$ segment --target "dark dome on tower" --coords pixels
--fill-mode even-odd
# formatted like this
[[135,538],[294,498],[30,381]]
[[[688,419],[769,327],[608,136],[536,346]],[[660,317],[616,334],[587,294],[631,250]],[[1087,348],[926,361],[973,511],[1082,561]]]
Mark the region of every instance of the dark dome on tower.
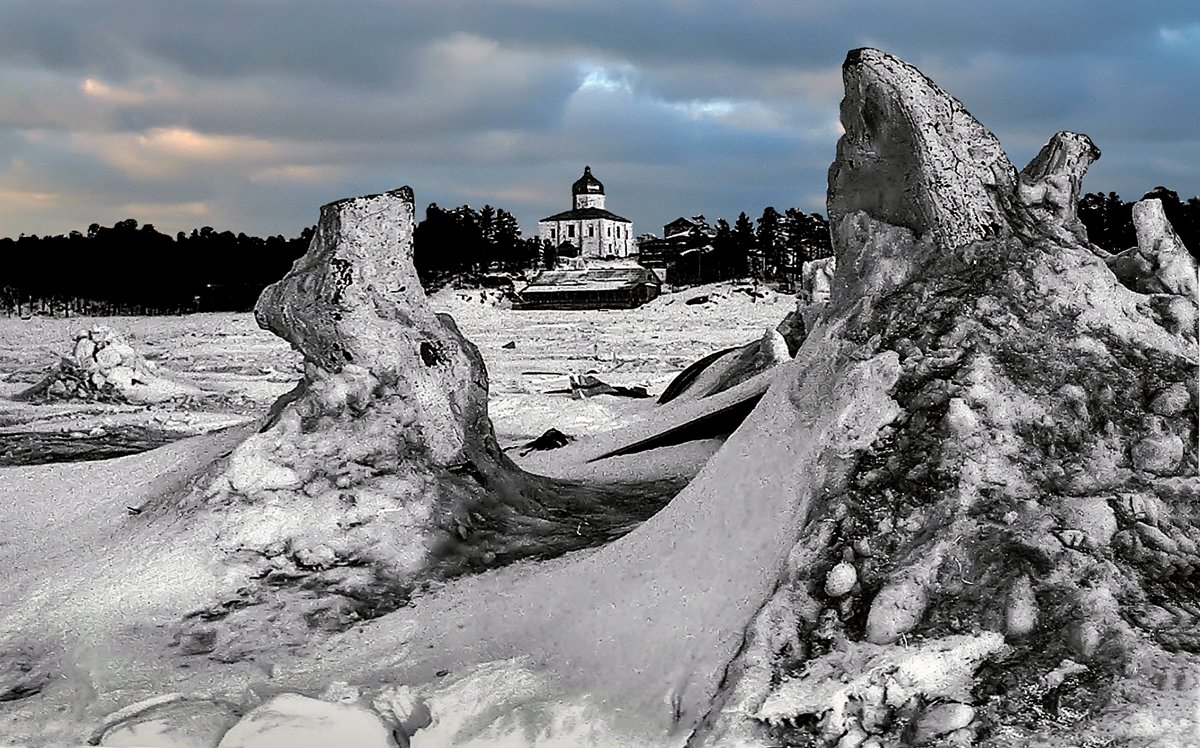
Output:
[[591,194],[604,194],[604,188],[602,183],[591,174],[590,166],[585,166],[584,172],[580,179],[573,183],[572,188],[572,195]]

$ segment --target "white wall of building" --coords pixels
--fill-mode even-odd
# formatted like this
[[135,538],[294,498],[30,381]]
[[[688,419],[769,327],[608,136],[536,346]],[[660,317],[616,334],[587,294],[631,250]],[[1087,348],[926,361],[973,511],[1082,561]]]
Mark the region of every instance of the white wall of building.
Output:
[[620,257],[629,256],[634,246],[631,224],[607,219],[587,219],[583,220],[545,221],[539,222],[539,240],[548,241],[555,246],[565,241],[579,247],[583,256],[598,257],[613,255]]
[[601,193],[587,193],[574,195],[573,203],[575,209],[590,207],[601,208],[605,208],[605,195]]

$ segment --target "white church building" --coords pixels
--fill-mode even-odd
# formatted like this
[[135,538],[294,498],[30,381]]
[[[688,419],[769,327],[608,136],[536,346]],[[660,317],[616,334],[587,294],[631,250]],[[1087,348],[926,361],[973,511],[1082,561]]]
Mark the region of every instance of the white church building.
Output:
[[627,257],[633,252],[635,245],[631,221],[605,209],[605,196],[603,184],[593,176],[589,166],[585,166],[583,176],[572,184],[572,209],[544,218],[538,222],[539,239],[558,246],[565,242],[577,247],[581,257]]

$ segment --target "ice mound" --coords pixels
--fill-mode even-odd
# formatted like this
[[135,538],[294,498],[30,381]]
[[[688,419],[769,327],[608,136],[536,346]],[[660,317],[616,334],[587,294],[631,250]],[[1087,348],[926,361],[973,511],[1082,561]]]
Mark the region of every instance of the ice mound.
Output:
[[107,326],[99,325],[76,333],[71,353],[63,357],[59,364],[38,383],[18,395],[18,399],[44,401],[70,399],[109,402],[153,403],[201,393],[200,389],[168,377],[138,353],[123,334]]
[[864,742],[870,732],[878,732],[893,711],[901,708],[916,697],[929,702],[944,700],[957,704],[970,703],[974,671],[987,659],[1007,651],[1002,634],[986,632],[977,636],[957,635],[915,644],[909,648],[892,648],[858,642],[844,642],[832,651],[806,663],[802,671],[783,680],[756,712],[754,718],[774,725],[807,717],[818,718],[824,738],[831,742],[840,740],[847,734],[861,734]]
[[[941,741],[948,745],[1071,745],[1153,739],[1184,746],[1198,734],[1192,711],[1200,681],[1200,642],[1190,630],[1197,614],[1200,531],[1190,507],[1197,497],[1197,352],[1194,329],[1179,322],[1195,318],[1194,261],[1178,251],[1150,205],[1141,209],[1140,268],[1129,274],[1089,243],[1075,213],[1080,181],[1099,151],[1083,134],[1058,133],[1019,175],[992,134],[919,71],[889,55],[866,48],[850,52],[844,65],[843,134],[830,173],[828,205],[837,260],[830,299],[797,355],[798,369],[831,340],[842,340],[851,359],[891,358],[896,364],[886,388],[895,412],[876,424],[846,423],[863,441],[808,485],[819,492],[787,565],[782,584],[759,612],[703,744],[873,746]],[[947,669],[938,648],[953,642],[953,689],[921,681]]]
[[[244,656],[252,632],[264,628],[262,603],[280,589],[292,600],[285,616],[299,625],[336,632],[408,604],[411,594],[424,584],[505,564],[530,555],[551,556],[595,544],[658,508],[653,501],[643,508],[611,510],[604,491],[563,484],[522,471],[499,449],[487,411],[488,375],[477,348],[461,335],[452,317],[431,310],[412,265],[413,195],[404,188],[384,194],[348,199],[324,206],[311,247],[284,278],[264,290],[254,311],[261,326],[288,340],[305,358],[305,376],[296,388],[277,402],[262,429],[240,444],[180,503],[172,499],[148,508],[149,513],[171,513],[181,506],[215,516],[220,523],[220,546],[229,566],[249,579],[213,608],[191,614],[180,629],[181,641],[202,642],[202,653],[224,658]],[[589,533],[580,530],[586,516]]]
[[1105,260],[1121,283],[1135,291],[1149,296],[1151,306],[1156,316],[1171,330],[1194,340],[1199,335],[1195,301],[1198,296],[1197,263],[1167,220],[1160,201],[1156,199],[1146,199],[1133,205],[1133,218],[1138,245],[1116,255],[1105,256]]
[[832,256],[811,261],[804,264],[802,271],[799,298],[800,304],[822,304],[830,300],[832,280],[836,266],[836,258]]

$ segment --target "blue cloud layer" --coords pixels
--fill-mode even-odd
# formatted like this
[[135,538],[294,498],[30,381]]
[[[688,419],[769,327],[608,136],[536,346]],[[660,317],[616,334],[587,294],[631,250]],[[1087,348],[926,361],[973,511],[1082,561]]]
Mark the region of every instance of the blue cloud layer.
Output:
[[1104,151],[1084,187],[1135,197],[1161,182],[1188,196],[1199,192],[1200,120],[1200,8],[1192,0],[1139,5],[1113,2],[903,3],[797,0],[577,3],[560,0],[441,1],[329,3],[315,0],[173,3],[8,0],[0,12],[0,235],[57,232],[134,217],[170,231],[206,224],[251,233],[294,233],[314,220],[319,204],[348,195],[412,184],[420,203],[498,205],[512,210],[528,233],[539,218],[567,207],[569,185],[588,162],[608,187],[610,208],[634,220],[635,231],[656,231],[677,215],[734,216],[770,205],[822,211],[827,168],[836,144],[841,59],[855,46],[877,46],[911,61],[955,95],[1000,137],[1019,168],[1056,129],[1086,131]]

